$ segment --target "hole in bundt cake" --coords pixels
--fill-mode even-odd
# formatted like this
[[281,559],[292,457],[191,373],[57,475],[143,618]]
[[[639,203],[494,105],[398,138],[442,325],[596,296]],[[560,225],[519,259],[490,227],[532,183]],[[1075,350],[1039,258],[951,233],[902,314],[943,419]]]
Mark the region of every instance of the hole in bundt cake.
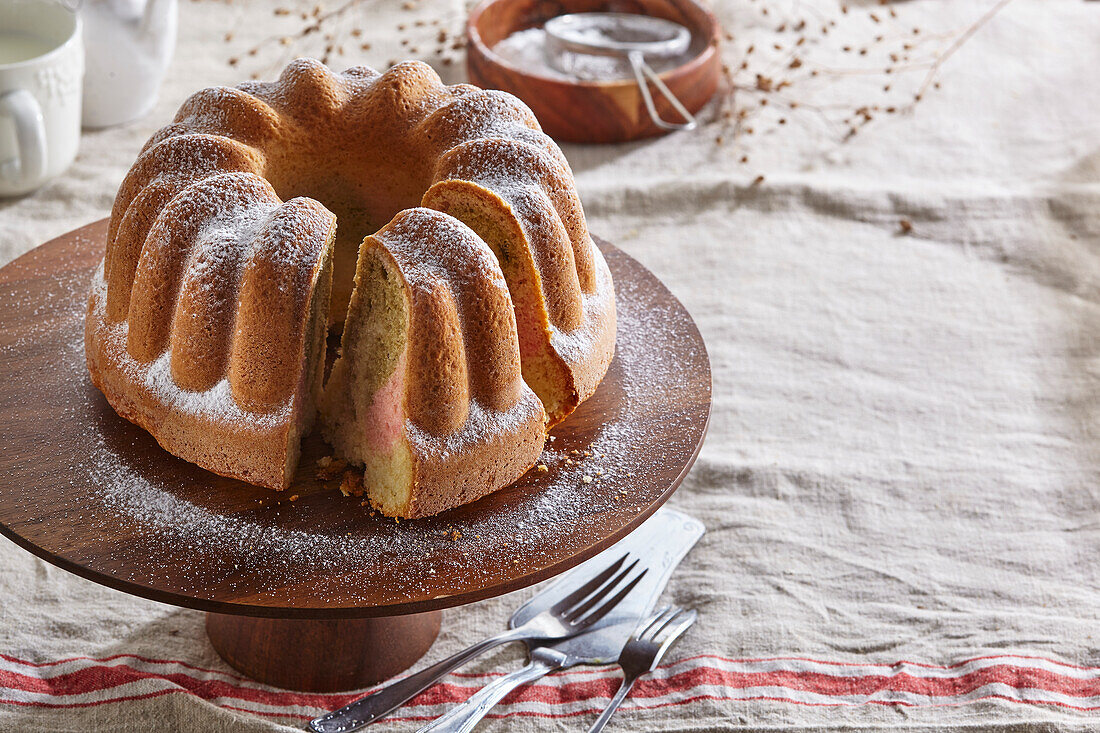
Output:
[[341,145],[334,148],[322,149],[311,155],[299,149],[289,154],[269,151],[265,173],[282,200],[303,196],[317,200],[336,216],[337,226],[334,250],[334,275],[330,323],[338,326],[343,323],[351,293],[359,247],[364,238],[378,230],[399,211],[419,205],[426,183],[417,179],[416,171],[423,168],[411,155],[390,167],[378,164],[376,152],[365,146]]

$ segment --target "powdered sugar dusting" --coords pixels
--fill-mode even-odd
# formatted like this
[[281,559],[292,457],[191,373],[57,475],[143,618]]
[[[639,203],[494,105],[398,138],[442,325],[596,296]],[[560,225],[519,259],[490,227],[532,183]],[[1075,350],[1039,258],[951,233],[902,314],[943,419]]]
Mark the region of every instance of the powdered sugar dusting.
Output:
[[[541,145],[516,138],[492,138],[486,137],[470,140],[452,149],[442,163],[436,179],[443,180],[448,178],[477,182],[489,188],[514,207],[519,197],[546,195],[542,183],[543,178],[557,169],[559,161],[548,148],[556,148],[544,134],[534,133],[550,143]],[[530,218],[525,218],[525,223],[534,223]]]
[[[141,377],[146,385],[165,405],[182,412],[208,417],[218,422],[267,426],[273,426],[285,423],[290,417],[291,409],[290,398],[276,409],[263,413],[247,412],[238,405],[233,396],[228,378],[223,378],[207,391],[199,392],[181,389],[173,380],[170,369],[170,352],[165,352],[145,370]],[[136,364],[132,363],[126,366],[132,369],[136,368]]]
[[466,423],[460,431],[443,436],[428,434],[410,420],[405,422],[408,440],[420,455],[444,457],[464,454],[468,446],[483,443],[492,436],[515,435],[524,425],[530,425],[537,415],[541,419],[543,412],[542,404],[533,393],[525,388],[523,397],[509,410],[503,411],[488,409],[475,400],[470,401]]
[[94,274],[91,301],[92,307],[89,314],[97,323],[98,337],[112,344],[113,365],[126,373],[135,384],[142,385],[163,404],[185,413],[205,417],[217,422],[242,425],[273,426],[285,423],[290,417],[292,406],[289,398],[283,405],[264,413],[255,413],[244,410],[235,401],[228,379],[224,377],[211,388],[202,392],[183,389],[176,384],[171,373],[171,350],[166,350],[150,364],[141,364],[131,357],[125,347],[129,323],[125,321],[114,324],[107,323],[105,311],[107,286],[103,276],[102,262]]
[[[492,51],[511,65],[529,74],[572,82],[592,82],[633,80],[633,72],[628,60],[621,56],[605,56],[565,51],[557,61],[552,56],[546,31],[542,28],[529,28],[514,32],[494,45]],[[699,54],[693,49],[680,54],[667,57],[650,56],[646,61],[656,73],[663,73],[686,63]]]
[[555,351],[569,364],[579,364],[590,358],[603,333],[614,306],[612,301],[614,289],[603,255],[593,243],[592,248],[596,280],[596,286],[593,292],[580,294],[583,317],[579,327],[569,331],[564,331],[551,324],[551,344]]

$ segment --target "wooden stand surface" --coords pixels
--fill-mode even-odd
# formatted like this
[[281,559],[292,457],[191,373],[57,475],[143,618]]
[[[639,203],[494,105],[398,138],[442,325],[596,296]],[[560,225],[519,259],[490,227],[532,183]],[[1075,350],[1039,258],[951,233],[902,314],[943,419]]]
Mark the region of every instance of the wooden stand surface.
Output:
[[703,340],[685,309],[649,271],[613,246],[600,241],[616,282],[619,325],[617,356],[597,393],[554,430],[543,459],[547,471],[531,471],[520,482],[470,505],[425,520],[394,522],[336,491],[337,481],[316,478],[316,460],[331,453],[317,436],[307,438],[294,487],[280,494],[212,474],[165,453],[149,434],[118,417],[88,380],[83,357],[84,305],[91,276],[103,254],[106,220],[83,227],[45,244],[0,269],[0,443],[0,533],[45,560],[104,585],[161,602],[208,611],[207,630],[216,650],[233,666],[256,679],[286,688],[320,691],[359,688],[405,670],[429,648],[439,629],[439,610],[510,592],[561,573],[612,545],[646,520],[676,489],[699,453],[710,415],[710,367]]

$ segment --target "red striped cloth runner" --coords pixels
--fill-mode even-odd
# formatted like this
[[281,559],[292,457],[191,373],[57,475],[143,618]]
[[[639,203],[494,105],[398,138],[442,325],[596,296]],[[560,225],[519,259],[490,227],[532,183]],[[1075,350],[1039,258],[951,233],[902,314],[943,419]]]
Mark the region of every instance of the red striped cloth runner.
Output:
[[[946,666],[907,661],[890,664],[861,664],[792,657],[732,659],[714,655],[700,655],[667,664],[637,684],[623,709],[647,709],[686,705],[701,699],[733,701],[766,700],[803,706],[893,705],[911,707],[957,706],[981,700],[1000,700],[1027,705],[1055,706],[1081,711],[1100,710],[1100,667],[1083,667],[1033,656],[998,655],[978,657]],[[275,719],[309,719],[321,711],[337,707],[359,695],[296,693],[274,689],[230,673],[197,667],[179,660],[154,659],[124,654],[101,658],[77,657],[37,663],[0,653],[0,704],[46,708],[77,708],[132,701],[173,694],[192,695],[227,709],[247,712]],[[617,670],[584,668],[557,674],[517,691],[492,713],[493,717],[520,716],[563,718],[587,714],[602,708],[619,683]],[[434,718],[502,672],[478,674],[456,674],[413,700],[393,716],[394,721],[420,721]]]

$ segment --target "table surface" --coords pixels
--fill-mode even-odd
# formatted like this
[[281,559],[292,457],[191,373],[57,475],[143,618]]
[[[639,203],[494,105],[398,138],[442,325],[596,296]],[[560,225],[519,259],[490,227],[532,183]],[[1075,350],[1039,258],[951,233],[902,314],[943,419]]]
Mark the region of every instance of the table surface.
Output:
[[[945,48],[997,1],[874,3],[831,0],[717,1],[714,10],[734,37],[722,51],[740,85],[733,109],[752,112],[738,136],[709,110],[700,131],[620,147],[565,146],[591,226],[654,272],[687,307],[707,343],[715,380],[709,435],[694,469],[668,503],[704,521],[709,531],[672,579],[665,600],[699,608],[701,620],[672,652],[661,673],[643,681],[613,724],[632,731],[915,729],[1088,730],[1095,719],[1100,611],[1100,137],[1096,68],[1100,68],[1100,3],[1077,0],[1013,0],[944,61],[919,105],[907,108],[926,77],[925,50]],[[0,670],[0,727],[32,731],[71,729],[288,731],[339,697],[291,696],[234,681],[202,638],[202,614],[134,598],[65,573],[0,539]],[[298,16],[275,16],[270,2],[182,2],[179,47],[156,109],[136,124],[83,135],[80,158],[66,175],[30,197],[0,203],[0,257],[7,259],[109,212],[117,185],[144,142],[197,87],[274,74],[295,53],[323,54],[323,32],[286,47],[277,40],[300,29]],[[441,21],[448,34],[460,30],[466,7],[455,0],[355,4],[335,25],[348,65],[433,54]],[[486,731],[583,730],[616,686],[617,670],[589,669],[547,678],[500,707]],[[379,730],[409,730],[520,661],[520,650],[506,649],[455,676]],[[426,663],[500,628],[530,589],[444,613],[444,630]],[[460,51],[454,64],[437,66],[450,82],[463,78]],[[861,107],[873,118],[848,140],[846,118],[861,123]],[[777,94],[758,90],[762,85],[801,75]],[[285,6],[310,11],[315,4],[286,0]],[[271,37],[256,57],[246,49]]]

